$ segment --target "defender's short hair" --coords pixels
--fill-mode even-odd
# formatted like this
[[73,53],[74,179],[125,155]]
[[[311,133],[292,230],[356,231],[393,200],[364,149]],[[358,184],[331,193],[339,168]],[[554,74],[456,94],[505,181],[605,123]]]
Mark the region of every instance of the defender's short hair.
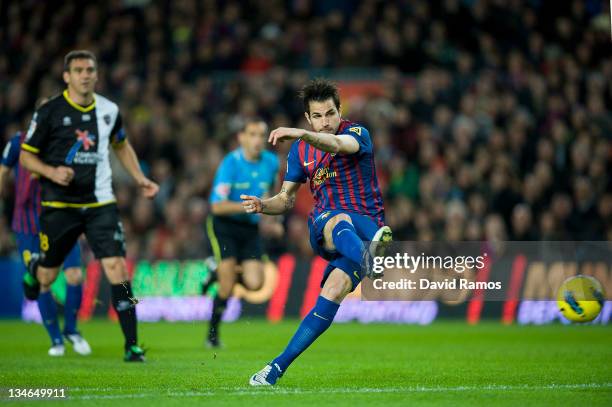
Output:
[[72,60],[79,59],[89,59],[93,60],[97,69],[97,60],[95,56],[91,51],[85,50],[73,50],[68,53],[64,58],[64,71],[68,72],[70,69],[70,64]]
[[299,96],[303,102],[305,112],[310,113],[309,104],[312,101],[322,102],[331,98],[339,111],[340,107],[340,100],[338,88],[334,83],[326,79],[320,78],[315,78],[306,84],[299,93]]
[[251,124],[264,123],[266,126],[267,129],[267,124],[265,120],[262,117],[258,116],[254,116],[250,117],[244,118],[241,124],[239,132],[244,132],[248,126],[249,125]]

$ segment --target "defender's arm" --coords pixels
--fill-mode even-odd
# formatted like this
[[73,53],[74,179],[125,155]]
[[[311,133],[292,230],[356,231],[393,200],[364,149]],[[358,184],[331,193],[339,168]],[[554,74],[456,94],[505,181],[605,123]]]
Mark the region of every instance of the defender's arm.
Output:
[[140,167],[136,154],[128,140],[127,139],[114,147],[115,154],[123,166],[132,177],[141,189],[143,195],[147,198],[153,198],[159,190],[159,186],[155,183],[147,178],[145,176]]

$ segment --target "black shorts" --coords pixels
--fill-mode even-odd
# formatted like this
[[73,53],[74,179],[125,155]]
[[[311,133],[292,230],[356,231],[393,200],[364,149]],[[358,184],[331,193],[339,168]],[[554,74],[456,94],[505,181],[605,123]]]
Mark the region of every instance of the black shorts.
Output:
[[60,266],[82,233],[84,233],[91,248],[96,258],[100,259],[110,257],[125,257],[125,240],[123,227],[120,220],[117,204],[109,204],[100,207],[84,208],[56,208],[43,206],[40,218],[40,231],[41,259],[40,264],[44,267],[55,267]]
[[263,252],[258,230],[258,225],[235,220],[228,217],[216,216],[210,215],[207,220],[207,231],[215,259],[218,261],[229,258],[234,258],[239,262],[251,259],[258,260],[262,259]]

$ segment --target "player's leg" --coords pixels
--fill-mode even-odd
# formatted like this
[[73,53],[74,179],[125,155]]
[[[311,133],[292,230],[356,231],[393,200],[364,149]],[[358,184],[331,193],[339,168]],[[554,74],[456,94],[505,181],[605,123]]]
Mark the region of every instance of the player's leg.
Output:
[[92,352],[88,343],[77,329],[77,319],[82,300],[82,293],[83,273],[81,267],[81,254],[78,242],[73,247],[71,251],[66,258],[63,265],[67,284],[66,297],[64,309],[64,325],[63,336],[73,347],[76,352],[82,355],[88,355]]
[[[77,212],[71,209],[43,207],[40,217],[40,225],[39,242],[40,254],[38,258],[33,257],[28,266],[29,279],[39,285],[39,293],[36,297],[43,322],[49,334],[52,338],[53,345],[48,353],[53,356],[60,356],[64,354],[64,348],[58,321],[56,304],[50,290],[52,284],[56,279],[61,265],[80,235],[81,231],[81,226]],[[24,287],[28,293],[27,285],[24,280]]]
[[214,255],[208,257],[204,260],[204,264],[207,270],[207,274],[202,282],[201,289],[202,295],[207,295],[208,292],[215,282],[216,283],[218,280],[217,272],[218,266],[218,258],[217,260]]
[[237,261],[235,257],[230,257],[222,259],[217,268],[218,288],[217,294],[214,299],[207,338],[207,346],[212,347],[217,347],[221,346],[220,339],[220,326],[223,314],[227,306],[227,302],[232,292],[236,279],[236,271]]
[[257,259],[251,259],[241,262],[242,270],[241,281],[245,288],[251,291],[255,291],[260,289],[262,287],[264,280],[263,268],[264,266],[262,261]]
[[83,218],[86,237],[96,258],[101,260],[102,266],[111,286],[111,297],[112,305],[117,313],[124,339],[124,345],[125,353],[124,360],[130,362],[135,361],[140,362],[144,361],[144,351],[137,344],[137,319],[135,307],[137,302],[133,294],[125,260],[125,239],[122,225],[119,218],[117,206],[113,204],[95,208],[90,208],[83,212]]
[[37,277],[40,284],[40,292],[37,299],[37,303],[44,326],[52,342],[51,347],[47,353],[51,356],[63,356],[65,351],[63,340],[60,329],[58,318],[57,306],[50,289],[51,284],[55,281],[59,272],[59,267],[45,267],[39,266],[37,272]]
[[350,277],[343,271],[338,268],[333,268],[326,281],[323,287],[315,305],[305,317],[299,327],[297,331],[282,354],[273,360],[273,364],[277,364],[280,368],[282,372],[286,371],[290,364],[324,332],[331,324],[342,301],[352,290],[353,284]]
[[115,256],[101,259],[102,266],[111,286],[111,292],[112,304],[117,314],[122,332],[124,336],[125,361],[144,361],[144,351],[137,344],[137,324],[136,307],[137,301],[133,293],[124,257]]
[[64,272],[66,279],[67,286],[65,306],[64,335],[78,333],[76,328],[78,311],[80,307],[82,299],[82,291],[83,273],[81,267],[81,256],[78,241],[73,247],[63,263]]
[[220,326],[223,314],[227,306],[227,302],[232,292],[237,277],[236,268],[238,262],[237,258],[238,254],[238,237],[240,233],[239,229],[240,225],[223,217],[211,216],[207,220],[207,233],[216,259],[218,264],[216,272],[216,276],[218,283],[218,290],[213,302],[212,310],[206,342],[206,345],[210,347],[220,347]]
[[257,224],[244,226],[241,231],[241,239],[239,240],[238,257],[240,264],[242,270],[238,277],[243,286],[248,290],[254,291],[260,289],[264,282],[264,265],[262,260],[265,256],[259,235],[259,228]]
[[[49,351],[49,355],[54,356],[62,356],[64,352],[63,342],[59,327],[56,304],[49,290],[45,289],[45,291],[38,294],[37,303],[41,316],[42,321],[51,341],[51,347]],[[35,269],[37,265],[40,247],[40,243],[38,235],[31,235],[18,233],[17,236],[17,245],[24,265],[27,269],[33,259],[32,267]],[[37,279],[37,284],[40,288],[40,284]],[[31,276],[27,272],[26,277]]]
[[39,221],[40,225],[39,242],[40,256],[33,256],[28,265],[26,274],[24,278],[24,291],[26,298],[33,300],[37,299],[43,285],[47,285],[46,290],[55,280],[62,263],[81,233],[82,227],[78,213],[72,209],[43,207]]
[[364,243],[358,235],[356,230],[349,215],[345,213],[339,213],[330,217],[327,221],[323,229],[323,243],[324,249],[330,252],[336,251],[359,265],[363,261],[366,249]]
[[390,227],[385,225],[381,226],[374,221],[371,217],[359,214],[351,213],[350,215],[354,226],[360,238],[369,242],[368,251],[371,256],[383,256],[386,250],[393,240],[392,231]]
[[359,277],[351,278],[346,271],[330,265],[331,271],[327,275],[320,295],[315,305],[302,321],[296,332],[283,352],[262,370],[251,377],[250,384],[255,386],[264,385],[274,385],[294,360],[303,352],[324,332],[329,328],[343,299],[356,287],[355,281],[359,282]]
[[[343,213],[339,213],[330,217],[323,229],[323,246],[326,251],[331,252],[335,251],[350,260],[361,265],[367,275],[372,277],[369,259],[373,256],[379,255],[383,255],[383,249],[392,241],[392,234],[391,229],[387,226],[378,227],[369,217],[363,215]],[[371,241],[367,248],[363,241],[364,241]]]

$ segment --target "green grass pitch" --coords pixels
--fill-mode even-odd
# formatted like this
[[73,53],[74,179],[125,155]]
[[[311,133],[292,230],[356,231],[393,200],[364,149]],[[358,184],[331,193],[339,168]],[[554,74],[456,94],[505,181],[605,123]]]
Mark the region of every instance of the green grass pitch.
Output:
[[134,406],[241,405],[352,405],[487,405],[530,406],[553,405],[612,406],[612,326],[505,326],[493,322],[470,326],[462,322],[437,321],[431,326],[335,324],[305,353],[291,367],[275,388],[252,388],[248,386],[248,377],[281,351],[297,326],[298,321],[270,324],[261,320],[243,320],[223,326],[224,349],[213,351],[203,347],[204,323],[141,323],[140,339],[149,350],[146,364],[127,364],[122,361],[119,326],[107,321],[95,321],[81,324],[81,329],[94,349],[90,357],[77,356],[69,347],[64,358],[53,359],[47,356],[48,341],[41,325],[12,321],[0,321],[0,401],[18,405],[41,404],[32,400],[8,400],[8,388],[67,388],[67,400],[45,401],[44,405],[58,404],[108,406],[127,405]]

